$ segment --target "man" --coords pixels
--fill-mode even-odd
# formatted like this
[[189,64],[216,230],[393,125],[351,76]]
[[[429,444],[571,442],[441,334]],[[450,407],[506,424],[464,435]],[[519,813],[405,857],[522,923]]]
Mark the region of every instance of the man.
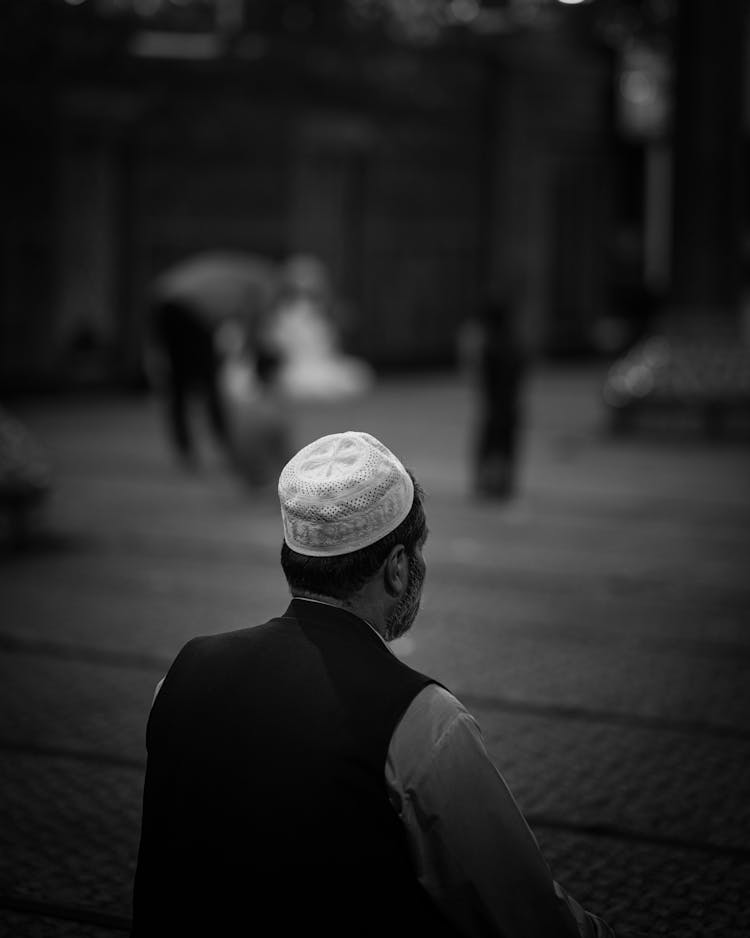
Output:
[[218,444],[223,447],[230,445],[225,408],[219,381],[222,364],[239,345],[251,360],[262,382],[272,365],[260,338],[275,298],[277,273],[274,265],[263,258],[239,252],[215,251],[189,257],[160,275],[153,285],[151,301],[150,343],[157,359],[155,379],[164,396],[168,431],[178,456],[187,465],[194,461],[196,452],[189,411],[190,397],[199,395],[205,404],[211,429]]
[[491,299],[482,309],[477,325],[476,371],[479,413],[473,463],[475,493],[480,497],[506,499],[514,494],[521,405],[521,395],[526,362],[518,337],[510,299]]
[[157,693],[147,731],[148,755],[141,840],[135,883],[133,936],[204,935],[446,936],[545,938],[612,936],[609,928],[579,907],[553,881],[531,833],[488,755],[474,719],[444,687],[400,662],[386,644],[407,632],[417,615],[425,572],[423,549],[427,534],[421,489],[403,465],[382,443],[364,432],[329,434],[303,448],[281,471],[279,489],[284,536],[281,561],[293,598],[283,615],[255,627],[190,641],[180,652]]

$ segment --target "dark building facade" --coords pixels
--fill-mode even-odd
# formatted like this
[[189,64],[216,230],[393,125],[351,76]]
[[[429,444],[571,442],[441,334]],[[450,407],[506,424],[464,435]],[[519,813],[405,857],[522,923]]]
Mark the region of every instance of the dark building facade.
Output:
[[32,0],[4,39],[4,120],[2,256],[0,260],[0,383],[7,388],[32,388],[86,379],[125,383],[139,379],[149,283],[168,264],[203,249],[234,248],[281,258],[295,250],[315,253],[327,264],[351,311],[351,347],[379,368],[444,366],[454,361],[458,330],[489,295],[512,291],[522,335],[532,354],[584,351],[615,301],[618,167],[622,166],[614,118],[615,61],[610,49],[557,14],[535,27],[431,45],[368,39],[353,33],[237,30],[229,42],[217,32],[145,29],[142,22],[117,23],[58,0]]

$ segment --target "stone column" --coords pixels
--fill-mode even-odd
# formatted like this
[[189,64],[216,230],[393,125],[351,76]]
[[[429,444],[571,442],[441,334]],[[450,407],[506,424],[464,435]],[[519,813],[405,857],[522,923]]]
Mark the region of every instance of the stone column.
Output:
[[728,337],[738,330],[742,271],[742,108],[744,73],[744,0],[726,0],[718,5],[700,0],[682,0],[676,7],[676,73],[674,123],[674,181],[672,270],[670,300],[664,324],[667,331],[700,336]]

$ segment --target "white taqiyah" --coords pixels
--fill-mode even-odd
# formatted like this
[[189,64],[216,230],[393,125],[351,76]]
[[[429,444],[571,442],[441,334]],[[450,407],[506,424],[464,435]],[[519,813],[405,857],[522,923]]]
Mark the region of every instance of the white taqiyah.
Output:
[[280,475],[278,489],[285,542],[293,550],[303,555],[324,557],[347,554],[373,544],[394,530],[408,515],[414,499],[414,487],[411,477],[399,459],[383,444],[370,434],[359,431],[345,431],[324,436],[305,446],[287,463]]

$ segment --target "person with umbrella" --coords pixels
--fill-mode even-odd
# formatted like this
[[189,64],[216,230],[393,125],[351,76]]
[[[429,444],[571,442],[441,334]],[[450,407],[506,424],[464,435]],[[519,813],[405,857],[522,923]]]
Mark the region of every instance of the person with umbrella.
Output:
[[261,384],[266,383],[273,368],[272,356],[264,350],[262,339],[264,324],[275,301],[277,278],[274,262],[260,256],[236,251],[216,251],[191,256],[163,272],[152,285],[150,307],[150,368],[152,379],[163,395],[168,433],[179,458],[187,466],[196,460],[196,446],[190,418],[190,400],[196,396],[203,399],[214,436],[220,447],[231,450],[232,446],[228,425],[226,396],[222,392],[222,369],[228,358],[236,359],[239,348]]

